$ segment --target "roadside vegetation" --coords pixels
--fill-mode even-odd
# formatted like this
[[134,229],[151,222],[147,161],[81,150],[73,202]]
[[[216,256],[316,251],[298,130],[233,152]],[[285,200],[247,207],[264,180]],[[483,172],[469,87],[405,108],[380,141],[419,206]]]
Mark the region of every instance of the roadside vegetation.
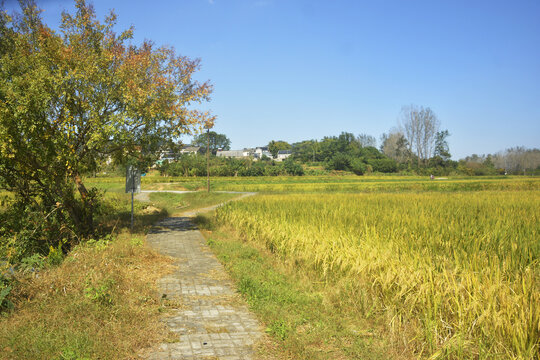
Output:
[[[177,304],[164,303],[157,296],[156,280],[172,270],[169,259],[158,254],[146,246],[144,239],[152,224],[167,216],[172,216],[191,209],[202,208],[226,201],[236,195],[226,193],[150,194],[147,202],[135,201],[135,217],[134,232],[129,232],[130,216],[130,195],[116,191],[106,191],[102,196],[103,211],[96,219],[101,235],[82,241],[65,254],[61,248],[49,246],[42,251],[30,252],[18,248],[25,233],[33,231],[34,224],[29,224],[27,231],[13,232],[13,237],[3,237],[0,246],[1,261],[0,268],[0,359],[111,359],[132,358],[149,346],[168,341],[169,334],[159,319],[162,312]],[[1,192],[0,217],[13,216],[9,210],[15,200],[8,192]],[[96,187],[119,189],[123,183],[104,181],[101,185],[96,182]]]
[[[441,191],[379,191],[375,194],[351,194],[329,193],[323,188],[315,194],[293,194],[302,185],[298,184],[289,193],[261,195],[227,205],[217,210],[215,216],[200,222],[214,227],[209,240],[256,311],[268,319],[269,333],[279,323],[282,330],[277,336],[288,349],[300,338],[309,339],[304,330],[322,325],[315,319],[302,319],[304,295],[308,298],[315,288],[320,300],[309,303],[314,313],[331,309],[346,319],[355,319],[381,325],[361,329],[375,329],[375,338],[392,339],[394,353],[433,359],[489,359],[493,358],[538,359],[540,341],[539,236],[539,205],[538,179],[529,182],[509,181],[502,187],[474,187],[474,180],[467,192],[454,187]],[[268,254],[295,276],[284,274],[284,278],[303,278],[312,285],[294,287],[304,294],[293,301],[277,280],[267,280],[240,266],[238,258],[258,258],[258,254]],[[278,308],[284,308],[281,324],[278,315],[267,316],[260,301],[270,301]],[[306,341],[294,356],[299,356],[307,348],[322,346]],[[343,352],[351,348],[348,343],[340,345]],[[286,308],[288,300],[295,304]],[[218,232],[230,235],[217,237]],[[252,251],[251,257],[241,254]],[[318,281],[327,286],[318,288]]]
[[157,296],[156,280],[171,270],[170,259],[156,253],[145,246],[143,233],[133,234],[123,232],[116,235],[78,245],[66,256],[53,252],[46,257],[36,255],[25,259],[9,277],[11,292],[4,302],[5,309],[0,317],[0,359],[112,359],[131,358],[139,351],[166,340],[168,332],[159,321],[160,313],[167,309]]

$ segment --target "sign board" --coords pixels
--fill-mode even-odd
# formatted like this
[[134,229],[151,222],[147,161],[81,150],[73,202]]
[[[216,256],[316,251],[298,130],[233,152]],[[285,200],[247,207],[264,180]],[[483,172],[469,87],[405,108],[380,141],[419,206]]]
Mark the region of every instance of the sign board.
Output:
[[141,174],[139,170],[132,166],[128,166],[126,173],[126,185],[125,192],[128,193],[140,193],[141,191]]

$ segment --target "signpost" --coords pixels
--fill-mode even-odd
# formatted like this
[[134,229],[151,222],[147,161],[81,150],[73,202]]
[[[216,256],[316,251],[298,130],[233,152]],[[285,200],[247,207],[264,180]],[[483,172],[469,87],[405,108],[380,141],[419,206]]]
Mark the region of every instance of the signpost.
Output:
[[125,193],[131,193],[131,230],[133,230],[134,220],[134,193],[141,193],[141,174],[139,170],[131,165],[127,167],[126,176],[126,184]]

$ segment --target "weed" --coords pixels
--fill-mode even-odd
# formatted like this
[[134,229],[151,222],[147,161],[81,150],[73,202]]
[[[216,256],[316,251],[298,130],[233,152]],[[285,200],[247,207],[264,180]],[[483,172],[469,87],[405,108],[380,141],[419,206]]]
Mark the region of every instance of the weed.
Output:
[[87,281],[87,284],[84,290],[84,295],[88,298],[100,304],[105,305],[113,305],[113,300],[112,289],[116,282],[112,279],[108,278],[98,282],[96,285],[92,285],[90,281]]
[[49,254],[47,255],[46,260],[47,264],[53,266],[57,266],[61,264],[64,258],[64,255],[62,249],[62,244],[60,243],[56,248],[52,246],[50,246],[49,250]]
[[281,320],[277,320],[277,321],[272,322],[269,327],[267,327],[265,331],[270,334],[275,336],[281,340],[285,340],[290,332],[291,328],[285,321]]
[[26,257],[22,259],[20,265],[20,269],[23,273],[34,272],[40,270],[44,267],[46,263],[45,259],[42,255],[38,254],[33,254],[32,256]]

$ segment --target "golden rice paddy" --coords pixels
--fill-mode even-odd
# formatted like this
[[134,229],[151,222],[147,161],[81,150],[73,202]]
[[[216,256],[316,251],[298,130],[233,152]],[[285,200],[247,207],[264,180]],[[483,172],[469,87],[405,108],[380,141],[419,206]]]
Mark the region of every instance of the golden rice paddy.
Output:
[[[407,328],[409,347],[422,358],[511,358],[512,359],[538,359],[540,337],[540,192],[537,191],[538,181],[532,187],[511,187],[511,192],[506,189],[454,192],[446,191],[403,192],[401,193],[332,193],[274,194],[260,195],[242,201],[231,203],[217,210],[216,219],[233,227],[247,240],[263,244],[278,256],[301,267],[315,271],[329,282],[344,278],[358,285],[358,295],[365,297],[384,314],[390,331],[400,332]],[[373,306],[359,306],[358,313],[365,315]]]

